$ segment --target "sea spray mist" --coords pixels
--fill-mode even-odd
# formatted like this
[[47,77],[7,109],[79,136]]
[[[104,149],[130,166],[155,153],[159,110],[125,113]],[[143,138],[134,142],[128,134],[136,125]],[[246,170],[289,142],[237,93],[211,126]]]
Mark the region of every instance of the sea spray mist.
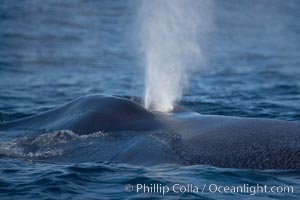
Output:
[[179,101],[182,98],[183,90],[187,87],[190,74],[201,65],[203,58],[198,39],[201,35],[201,27],[203,27],[203,13],[207,11],[207,5],[204,1],[182,0],[153,0],[149,1],[142,1],[140,7],[139,13],[140,37],[144,55],[145,75],[145,92],[144,90],[145,108],[165,112],[171,111],[175,102]]

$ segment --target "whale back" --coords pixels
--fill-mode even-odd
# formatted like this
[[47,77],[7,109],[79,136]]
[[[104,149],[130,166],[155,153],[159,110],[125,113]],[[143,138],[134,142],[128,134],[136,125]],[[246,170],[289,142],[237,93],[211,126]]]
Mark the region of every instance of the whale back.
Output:
[[[78,153],[80,157],[79,161],[109,161],[143,165],[170,163],[186,165],[204,164],[219,167],[254,169],[300,169],[300,124],[296,122],[290,122],[275,120],[222,116],[204,115],[187,110],[178,106],[173,112],[168,113],[152,112],[145,109],[141,104],[141,99],[129,97],[118,97],[102,95],[91,95],[81,97],[57,108],[41,114],[7,123],[0,124],[0,130],[11,130],[42,129],[47,131],[64,130],[70,130],[79,135],[86,135],[97,132],[109,133],[107,138],[100,135],[100,140],[94,141],[98,144],[93,148],[86,151],[83,158],[80,151],[71,151],[72,158],[61,157],[64,163],[67,159],[78,162]],[[18,132],[12,138],[23,136]],[[46,132],[42,130],[41,134]]]
[[167,130],[171,130],[177,139],[176,142],[172,144],[175,148],[178,155],[185,158],[187,165],[202,164],[228,168],[261,169],[300,169],[300,124],[296,122],[290,122],[278,120],[232,117],[226,116],[204,115],[188,112],[186,113],[182,112],[164,119],[164,124],[168,126]]
[[123,130],[138,131],[143,131],[152,130],[159,127],[160,125],[154,114],[148,111],[142,106],[135,102],[129,99],[104,95],[88,95],[74,100],[64,105],[41,114],[14,121],[6,123],[0,124],[0,130],[34,129],[58,130],[65,129],[71,130],[78,134],[86,134],[98,131],[119,131]]

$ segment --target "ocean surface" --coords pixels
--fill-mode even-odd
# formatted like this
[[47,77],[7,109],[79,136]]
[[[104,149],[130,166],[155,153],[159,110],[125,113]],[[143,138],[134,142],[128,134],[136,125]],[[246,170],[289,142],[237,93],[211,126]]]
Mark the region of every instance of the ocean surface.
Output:
[[[143,96],[144,86],[144,67],[138,34],[139,24],[138,16],[140,0],[99,1],[95,0],[53,0],[47,1],[25,0],[1,0],[0,5],[0,122],[18,119],[40,113],[56,107],[82,95],[93,94],[109,94]],[[225,169],[202,165],[190,166],[165,165],[157,166],[137,166],[99,161],[87,162],[79,157],[72,163],[55,162],[56,158],[61,160],[66,154],[65,150],[78,150],[71,145],[79,145],[87,151],[102,137],[96,134],[84,138],[67,131],[49,133],[38,138],[20,138],[16,140],[9,140],[9,132],[0,131],[0,199],[135,199],[146,198],[193,199],[300,199],[300,171],[254,170]],[[300,0],[218,1],[203,1],[207,9],[200,17],[205,21],[199,42],[205,61],[192,76],[180,104],[202,114],[210,114],[277,119],[300,122]],[[227,186],[244,185],[293,186],[293,193],[259,193],[254,195],[250,193],[226,193],[210,192],[207,188],[197,193],[178,193],[170,192],[166,195],[150,193],[125,192],[125,185],[138,183],[152,184],[156,183],[164,186],[192,184],[201,187],[212,184]]]

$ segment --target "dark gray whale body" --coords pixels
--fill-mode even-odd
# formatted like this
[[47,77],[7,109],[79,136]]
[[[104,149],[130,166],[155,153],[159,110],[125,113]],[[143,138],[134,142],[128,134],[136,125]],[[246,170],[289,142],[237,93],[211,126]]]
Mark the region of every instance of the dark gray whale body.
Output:
[[154,115],[139,105],[130,100],[104,95],[88,95],[90,96],[81,97],[70,102],[60,107],[49,112],[4,124],[0,124],[0,130],[11,129],[38,129],[57,130],[66,129],[71,130],[78,134],[87,134],[98,131],[120,131],[124,130],[141,131],[152,130],[159,126],[158,122],[154,120]]
[[113,140],[105,140],[97,148],[97,161],[109,161],[143,165],[169,163],[188,165],[202,164],[220,167],[256,169],[300,169],[300,124],[296,122],[289,122],[274,120],[203,115],[178,108],[174,113],[165,113],[151,112],[145,109],[136,101],[120,97],[100,95],[90,95],[76,99],[60,107],[42,114],[11,122],[0,124],[0,131],[22,130],[29,129],[62,130],[68,129],[79,135],[84,135],[99,131],[108,132],[112,135],[128,134],[128,136]]

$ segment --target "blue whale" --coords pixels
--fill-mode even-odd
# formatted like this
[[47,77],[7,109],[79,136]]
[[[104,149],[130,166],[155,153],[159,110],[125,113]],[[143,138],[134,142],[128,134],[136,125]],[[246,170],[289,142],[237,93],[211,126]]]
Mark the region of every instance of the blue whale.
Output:
[[111,140],[103,139],[103,142],[99,144],[90,159],[97,159],[97,161],[107,161],[141,165],[152,165],[169,163],[183,165],[194,165],[201,164],[229,168],[258,169],[300,169],[300,124],[296,122],[290,122],[278,120],[232,117],[226,116],[204,115],[190,111],[177,106],[172,113],[163,113],[146,110],[142,105],[140,99],[105,95],[88,95],[74,100],[57,108],[41,114],[18,120],[0,124],[0,131],[7,132],[14,138],[20,137],[18,130],[42,130],[46,131],[65,130],[70,130],[79,135],[88,135],[99,131],[109,133],[117,139]]

